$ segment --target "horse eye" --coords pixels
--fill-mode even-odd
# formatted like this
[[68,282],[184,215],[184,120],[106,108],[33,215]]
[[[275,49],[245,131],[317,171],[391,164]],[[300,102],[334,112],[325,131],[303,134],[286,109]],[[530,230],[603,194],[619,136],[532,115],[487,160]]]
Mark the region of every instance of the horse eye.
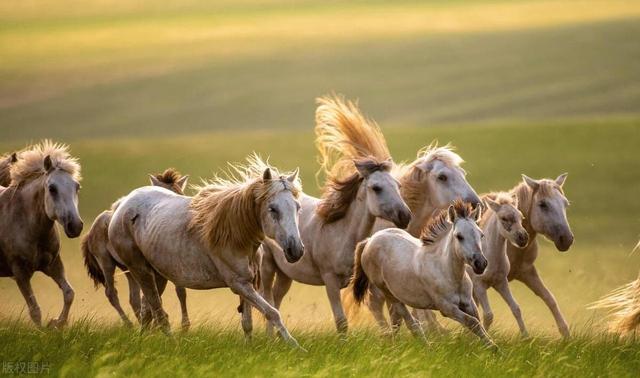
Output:
[[55,185],[51,184],[52,185],[49,185],[48,189],[50,193],[54,195],[57,194],[57,189]]
[[373,187],[372,185],[372,190],[376,193],[380,193],[382,192],[382,188],[380,186],[374,185]]
[[501,221],[506,223],[508,221],[506,217],[501,217],[500,219]]
[[272,206],[269,206],[268,209],[269,212],[272,213],[277,214],[277,212],[278,212],[276,208]]
[[458,234],[457,233],[456,237],[458,241],[462,242],[464,239],[464,237],[462,235]]
[[446,175],[442,174],[441,174],[437,177],[439,181],[445,182],[449,179],[448,178]]
[[542,209],[547,209],[547,207],[548,207],[546,202],[542,201],[539,203],[539,207]]

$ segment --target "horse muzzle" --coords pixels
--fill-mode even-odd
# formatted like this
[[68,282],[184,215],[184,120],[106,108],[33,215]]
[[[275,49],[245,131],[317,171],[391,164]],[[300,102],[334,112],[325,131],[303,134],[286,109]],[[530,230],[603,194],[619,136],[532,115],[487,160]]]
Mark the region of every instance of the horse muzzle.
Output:
[[567,233],[569,234],[564,234],[559,236],[559,237],[554,240],[554,243],[556,247],[559,251],[564,252],[568,251],[572,244],[573,244],[574,238],[573,234],[571,233]]
[[304,254],[304,246],[301,240],[291,237],[286,240],[286,241],[282,246],[286,260],[290,263],[294,263],[301,259]]
[[471,265],[473,270],[475,274],[479,275],[483,274],[488,264],[487,260],[484,256],[480,255],[481,256],[475,256],[473,257]]
[[64,221],[63,226],[66,236],[70,238],[74,238],[78,237],[81,233],[83,229],[83,221],[80,219],[75,220],[71,219]]
[[394,219],[393,222],[395,226],[401,229],[405,229],[409,224],[412,218],[412,216],[411,212],[407,209],[402,209],[398,211],[397,212],[393,219]]
[[529,241],[529,236],[527,232],[526,231],[522,231],[522,232],[517,233],[516,240],[516,246],[520,248],[524,248],[528,245]]

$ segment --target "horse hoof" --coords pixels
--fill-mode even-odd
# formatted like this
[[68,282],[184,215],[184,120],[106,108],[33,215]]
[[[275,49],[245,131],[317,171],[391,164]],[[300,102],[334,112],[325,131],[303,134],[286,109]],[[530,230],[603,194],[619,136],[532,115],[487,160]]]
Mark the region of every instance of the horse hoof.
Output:
[[48,322],[47,327],[49,329],[61,329],[65,327],[66,322],[58,319],[52,319]]

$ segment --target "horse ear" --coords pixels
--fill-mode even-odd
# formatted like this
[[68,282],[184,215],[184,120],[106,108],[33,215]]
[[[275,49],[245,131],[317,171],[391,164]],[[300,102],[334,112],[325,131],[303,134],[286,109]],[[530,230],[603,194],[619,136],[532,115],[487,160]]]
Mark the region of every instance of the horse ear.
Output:
[[490,198],[485,198],[485,201],[489,208],[493,211],[497,213],[499,211],[500,207],[500,205],[496,202],[494,201]]
[[15,152],[13,152],[10,157],[10,163],[14,163],[17,162],[18,158],[17,157],[17,153]]
[[450,223],[454,223],[456,218],[456,213],[455,209],[453,205],[450,205],[448,209],[448,219]]
[[472,219],[473,219],[477,222],[481,219],[482,213],[482,206],[478,206],[472,211],[471,215]]
[[272,179],[272,173],[270,168],[268,167],[267,167],[264,172],[263,175],[263,181],[268,181]]
[[356,169],[361,176],[366,178],[367,177],[369,176],[370,172],[365,162],[359,162],[355,160],[353,160],[354,165]]
[[425,159],[421,159],[424,160],[415,165],[420,170],[425,173],[429,172],[433,169],[434,165],[433,161],[428,161]]
[[151,174],[148,174],[150,181],[152,186],[162,186],[162,184],[159,179],[155,176]]
[[184,192],[185,189],[189,178],[189,175],[184,175],[186,176],[183,176],[179,179],[176,182],[176,183],[181,190],[182,191]]
[[564,173],[560,175],[555,179],[556,183],[561,187],[562,187],[568,175],[568,173]]
[[531,178],[524,174],[522,174],[522,177],[525,184],[531,188],[531,189],[536,190],[538,189],[540,185],[539,181]]
[[299,172],[299,168],[296,168],[292,174],[287,177],[287,180],[292,183],[296,181],[298,178]]
[[53,163],[49,154],[44,159],[44,168],[46,172],[47,172],[51,171],[53,167]]

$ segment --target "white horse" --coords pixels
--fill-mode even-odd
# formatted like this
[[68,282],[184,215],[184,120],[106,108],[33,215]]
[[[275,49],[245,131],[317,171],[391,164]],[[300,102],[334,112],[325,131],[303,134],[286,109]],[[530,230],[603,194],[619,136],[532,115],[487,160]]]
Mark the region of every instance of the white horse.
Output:
[[168,332],[169,324],[162,306],[156,283],[156,273],[178,286],[194,289],[208,289],[228,287],[243,299],[243,327],[247,337],[251,334],[250,305],[256,307],[278,331],[282,338],[295,346],[299,345],[285,327],[278,311],[253,289],[257,248],[266,236],[272,238],[282,247],[284,257],[292,263],[300,259],[304,250],[298,229],[299,193],[301,189],[297,171],[288,176],[280,175],[255,156],[246,167],[233,167],[240,175],[239,179],[224,180],[219,178],[199,189],[195,197],[185,197],[159,187],[146,187],[135,190],[123,199],[114,214],[109,226],[109,241],[139,284],[152,311],[155,322]]
[[448,210],[444,210],[427,225],[420,239],[415,238],[402,229],[387,229],[377,232],[369,239],[357,244],[354,274],[351,284],[354,298],[357,304],[362,302],[371,285],[383,293],[390,306],[393,326],[397,330],[403,319],[415,336],[425,338],[420,325],[407,309],[406,304],[415,308],[438,310],[445,316],[460,322],[479,337],[487,346],[495,346],[480,323],[477,308],[472,297],[472,284],[464,266],[470,266],[476,274],[482,274],[488,263],[482,252],[481,240],[482,232],[477,224],[481,212],[478,206],[474,211],[470,205],[457,200]]
[[523,220],[522,214],[517,207],[517,200],[509,193],[499,192],[485,195],[482,198],[488,209],[484,213],[481,219],[480,224],[485,236],[483,240],[483,251],[488,261],[488,267],[481,275],[475,274],[471,269],[467,269],[473,283],[474,297],[483,310],[483,325],[487,331],[494,320],[487,294],[487,289],[493,287],[507,303],[516,319],[522,336],[528,335],[519,306],[513,297],[509,287],[508,277],[510,266],[507,254],[507,247],[508,243],[523,249],[528,244],[529,236],[522,224]]
[[376,218],[383,218],[402,228],[407,226],[411,218],[411,213],[401,197],[397,180],[392,176],[387,145],[379,129],[364,117],[353,103],[334,97],[321,99],[316,114],[317,144],[326,163],[334,156],[338,160],[327,164],[329,176],[323,190],[322,198],[318,199],[304,194],[301,196],[300,231],[306,250],[305,255],[295,264],[285,260],[277,247],[267,241],[262,248],[264,252],[261,269],[263,295],[278,309],[293,280],[310,285],[324,285],[330,302],[337,330],[341,333],[347,332],[347,320],[341,303],[340,290],[347,286],[352,273],[355,245],[371,234]]

